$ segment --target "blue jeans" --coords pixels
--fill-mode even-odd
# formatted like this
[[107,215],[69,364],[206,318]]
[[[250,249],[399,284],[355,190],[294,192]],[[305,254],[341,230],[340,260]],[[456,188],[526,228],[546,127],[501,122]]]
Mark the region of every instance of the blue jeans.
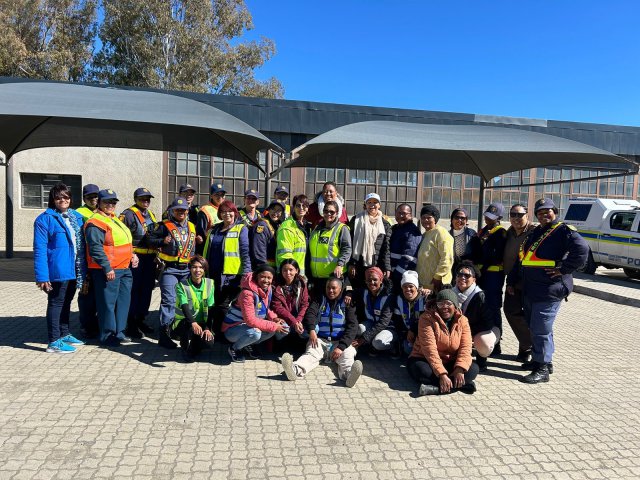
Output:
[[131,270],[133,278],[131,297],[131,302],[129,312],[129,317],[142,317],[143,320],[149,312],[149,308],[151,301],[152,293],[155,286],[155,254],[138,254],[139,262],[138,267]]
[[76,280],[57,282],[51,282],[52,290],[48,292],[47,307],[46,316],[47,320],[48,340],[51,343],[69,334],[69,326],[70,306],[76,290]]
[[100,332],[100,341],[104,343],[111,335],[120,338],[125,338],[124,331],[126,326],[131,297],[132,275],[130,268],[115,270],[115,279],[111,281],[106,281],[106,276],[101,269],[92,271],[92,279],[94,280]]
[[552,361],[552,356],[554,352],[553,325],[559,309],[561,301],[532,302],[525,297],[523,304],[525,316],[531,332],[532,342],[532,357],[534,361],[542,363],[548,363]]
[[274,336],[277,332],[262,332],[260,329],[251,327],[245,324],[241,324],[234,326],[225,331],[225,338],[234,344],[232,346],[234,350],[240,350],[250,345],[261,343]]
[[159,284],[161,292],[160,319],[160,324],[161,328],[169,325],[173,322],[175,314],[176,290],[177,283],[189,277],[190,273],[188,269],[166,268],[160,277]]

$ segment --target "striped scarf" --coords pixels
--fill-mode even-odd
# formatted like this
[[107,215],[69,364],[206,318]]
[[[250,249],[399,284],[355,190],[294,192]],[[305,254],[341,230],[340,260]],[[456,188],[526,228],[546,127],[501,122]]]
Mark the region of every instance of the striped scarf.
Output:
[[[75,270],[77,283],[76,288],[81,289],[82,288],[86,271],[85,245],[85,241],[82,229],[78,222],[77,216],[72,213],[67,213],[69,221],[75,235],[76,242],[75,243],[76,250],[75,261]],[[69,208],[68,212],[76,212]]]

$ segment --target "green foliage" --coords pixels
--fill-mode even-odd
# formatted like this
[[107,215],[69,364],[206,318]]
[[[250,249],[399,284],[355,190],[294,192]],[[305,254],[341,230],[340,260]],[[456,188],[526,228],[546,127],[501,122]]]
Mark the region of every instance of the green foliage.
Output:
[[0,37],[0,75],[70,81],[80,81],[86,79],[88,66],[92,57],[94,39],[97,33],[96,18],[97,5],[95,0],[0,0],[0,25],[3,25],[3,33]]
[[[0,21],[9,29],[0,39],[0,75],[75,81],[87,80],[110,84],[275,98],[283,97],[283,87],[275,77],[262,81],[255,78],[255,71],[275,54],[275,44],[264,37],[257,41],[242,41],[242,35],[253,28],[252,17],[243,0],[100,0],[103,15],[100,25],[97,21],[98,0],[0,0]],[[99,50],[93,54],[94,45],[99,45]]]

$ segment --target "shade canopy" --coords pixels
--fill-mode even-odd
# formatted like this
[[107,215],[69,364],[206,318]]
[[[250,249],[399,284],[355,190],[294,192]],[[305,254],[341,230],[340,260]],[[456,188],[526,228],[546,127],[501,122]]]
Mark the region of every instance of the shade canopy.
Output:
[[258,166],[257,152],[262,149],[283,150],[257,130],[235,117],[216,108],[197,101],[165,93],[72,84],[0,79],[0,148],[8,158],[20,151],[42,147],[71,146],[112,147],[211,154],[212,147],[235,147],[248,158],[238,158]]
[[442,125],[384,121],[370,121],[346,125],[324,133],[303,144],[292,152],[292,161],[286,166],[300,166],[381,170],[454,172],[478,175],[486,181],[505,173],[530,168],[558,165],[610,162],[620,163],[628,160],[611,153],[582,143],[554,136],[521,129],[475,125]]

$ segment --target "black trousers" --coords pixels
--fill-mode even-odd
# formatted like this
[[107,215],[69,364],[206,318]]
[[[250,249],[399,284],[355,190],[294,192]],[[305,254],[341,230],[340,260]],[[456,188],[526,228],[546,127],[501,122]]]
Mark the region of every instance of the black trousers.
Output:
[[183,351],[190,356],[193,357],[197,356],[207,344],[213,344],[213,342],[208,342],[199,336],[194,334],[191,325],[187,319],[183,319],[177,326],[176,331],[180,337],[180,345]]
[[[425,384],[437,386],[439,387],[440,383],[439,378],[433,371],[432,367],[430,365],[425,359],[416,357],[410,357],[407,362],[407,368],[411,377],[420,384]],[[479,368],[475,362],[473,362],[468,371],[464,374],[465,384],[468,384],[476,378],[479,372]],[[454,362],[452,362],[444,365],[450,375],[452,374],[454,367]]]

